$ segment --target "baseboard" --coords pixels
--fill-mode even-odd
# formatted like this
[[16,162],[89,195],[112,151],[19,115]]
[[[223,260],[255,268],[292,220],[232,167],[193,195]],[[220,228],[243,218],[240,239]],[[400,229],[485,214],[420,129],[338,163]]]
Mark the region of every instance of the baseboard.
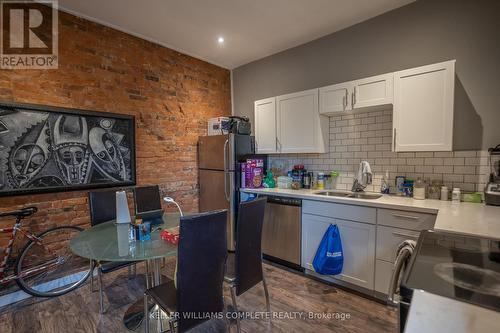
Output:
[[[44,283],[38,286],[43,290],[50,290],[55,288],[64,286],[78,280],[88,272],[86,271],[82,271],[50,281]],[[27,293],[22,290],[18,290],[11,293],[0,296],[0,308],[23,300],[33,297],[33,296]]]

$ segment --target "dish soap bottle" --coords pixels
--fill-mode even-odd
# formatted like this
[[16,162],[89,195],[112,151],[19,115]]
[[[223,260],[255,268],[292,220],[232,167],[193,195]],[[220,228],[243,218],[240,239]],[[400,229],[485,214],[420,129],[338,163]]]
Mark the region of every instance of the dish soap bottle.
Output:
[[386,172],[384,176],[382,178],[380,190],[380,192],[384,194],[388,194],[390,193],[389,178],[388,170],[386,170]]

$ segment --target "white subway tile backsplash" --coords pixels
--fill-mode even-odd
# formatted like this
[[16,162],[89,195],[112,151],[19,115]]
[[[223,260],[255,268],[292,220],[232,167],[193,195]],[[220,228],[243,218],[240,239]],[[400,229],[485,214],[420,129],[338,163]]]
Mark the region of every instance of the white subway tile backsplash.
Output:
[[477,151],[455,151],[454,154],[455,157],[473,157],[477,156]]
[[434,157],[434,153],[432,152],[416,152],[415,155],[415,157]]
[[424,165],[428,165],[435,166],[443,165],[444,163],[443,159],[441,158],[435,158],[431,157],[433,158],[425,158],[424,161]]
[[304,164],[309,171],[325,171],[336,170],[340,172],[340,177],[337,182],[337,189],[350,189],[360,161],[365,160],[371,164],[374,173],[373,182],[366,190],[378,192],[382,177],[388,170],[392,187],[395,176],[402,175],[415,179],[419,178],[440,180],[449,187],[459,187],[465,191],[483,190],[488,178],[490,170],[489,165],[488,152],[483,150],[473,151],[437,152],[404,152],[396,153],[391,151],[392,141],[392,110],[383,110],[363,113],[355,113],[338,116],[330,117],[330,144],[329,153],[321,154],[285,154],[268,157],[271,165],[276,163],[290,168],[295,164]]

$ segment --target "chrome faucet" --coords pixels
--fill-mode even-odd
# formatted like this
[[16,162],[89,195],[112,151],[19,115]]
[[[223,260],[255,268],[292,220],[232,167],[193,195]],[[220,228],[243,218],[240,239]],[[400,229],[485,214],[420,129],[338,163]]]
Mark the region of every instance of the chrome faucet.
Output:
[[372,183],[372,174],[370,164],[366,161],[362,161],[359,165],[358,171],[356,176],[355,176],[352,188],[353,193],[354,192],[363,192],[367,185],[368,185]]

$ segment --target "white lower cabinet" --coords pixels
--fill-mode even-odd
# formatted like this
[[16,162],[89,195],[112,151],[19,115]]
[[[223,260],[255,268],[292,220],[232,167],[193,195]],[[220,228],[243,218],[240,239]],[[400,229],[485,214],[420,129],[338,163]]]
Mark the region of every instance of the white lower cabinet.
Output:
[[[396,251],[400,243],[408,239],[417,240],[421,229],[432,229],[436,218],[435,214],[386,209],[308,200],[303,200],[302,211],[302,243],[301,266],[319,278],[332,282],[346,282],[350,285],[362,287],[361,291],[376,297],[383,299],[388,292]],[[313,262],[318,247],[326,231],[330,224],[337,225],[341,236],[344,259],[343,273],[333,276],[329,275],[325,276],[314,273]]]
[[343,246],[344,264],[342,273],[332,277],[367,289],[373,290],[374,286],[375,245],[375,240],[376,234],[375,225],[353,221],[307,214],[302,214],[302,266],[309,270],[314,270],[312,263],[319,245],[323,236],[330,224],[336,224],[339,229]]
[[375,276],[375,283],[374,288],[377,292],[388,295],[389,286],[392,275],[393,269],[393,263],[382,260],[376,259]]

